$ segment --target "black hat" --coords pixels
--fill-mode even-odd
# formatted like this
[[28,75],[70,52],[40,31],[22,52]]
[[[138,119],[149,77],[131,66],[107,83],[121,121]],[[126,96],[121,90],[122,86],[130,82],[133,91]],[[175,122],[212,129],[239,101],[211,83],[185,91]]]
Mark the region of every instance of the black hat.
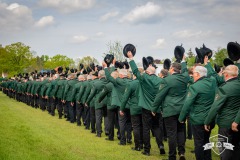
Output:
[[90,67],[88,66],[86,70],[88,74],[92,71]]
[[124,68],[124,66],[123,62],[116,61],[115,64],[115,68],[119,68],[120,69]]
[[88,73],[85,68],[82,73],[84,74],[88,74]]
[[74,69],[72,67],[70,70],[71,73],[74,73]]
[[98,76],[98,71],[96,71],[92,73],[92,75],[97,76]]
[[216,64],[214,64],[214,68],[217,73],[219,73],[221,70],[220,66],[219,66]]
[[74,69],[74,73],[76,73],[78,71],[75,67]]
[[95,65],[92,61],[89,66],[90,66],[90,67],[94,72],[95,68]]
[[98,65],[96,66],[98,71],[102,70],[103,68],[104,67]]
[[200,60],[196,54],[195,61],[195,63],[201,63]]
[[144,70],[145,70],[149,67],[150,63],[153,67],[157,68],[158,67],[154,64],[154,60],[153,57],[149,56],[145,58],[144,56],[142,59],[142,61]]
[[176,46],[174,50],[174,55],[176,59],[176,62],[180,63],[182,60],[185,50],[182,46],[183,45],[179,46]]
[[231,59],[227,58],[226,57],[223,61],[224,66],[227,67],[229,65],[233,65],[234,63]]
[[107,54],[104,59],[104,60],[108,67],[109,67],[112,62],[113,62],[114,57],[115,56],[111,54]]
[[236,61],[240,59],[240,45],[236,42],[229,42],[227,46],[227,49],[229,57],[231,60]]
[[212,50],[208,48],[203,44],[204,56],[204,58],[207,54],[208,58],[209,60],[212,56]]
[[81,70],[85,67],[84,66],[81,62],[79,65],[79,70]]
[[51,70],[51,74],[55,74],[57,72],[55,70]]
[[[204,57],[205,57],[204,52],[202,48],[198,49],[196,46],[195,50],[197,54],[195,61],[196,63],[198,62],[199,63],[203,64],[204,63]],[[198,61],[196,62],[196,61]]]
[[69,71],[69,67],[65,67],[66,71]]
[[129,64],[126,59],[123,63],[125,67],[125,69],[129,69]]
[[62,73],[63,69],[61,66],[60,67],[59,66],[57,70],[59,74]]
[[171,63],[170,59],[165,59],[163,64],[163,68],[169,70],[171,65]]
[[37,70],[35,70],[35,73],[37,73]]
[[123,52],[124,56],[128,58],[127,53],[129,51],[131,51],[133,56],[135,55],[136,51],[136,49],[134,45],[130,44],[126,44],[124,48],[123,47]]

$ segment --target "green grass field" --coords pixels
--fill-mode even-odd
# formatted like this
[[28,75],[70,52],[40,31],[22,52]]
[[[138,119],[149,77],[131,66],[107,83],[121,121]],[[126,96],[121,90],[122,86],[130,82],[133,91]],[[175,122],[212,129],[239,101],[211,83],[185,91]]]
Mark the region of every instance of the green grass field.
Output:
[[[63,119],[58,119],[58,116],[52,117],[47,112],[43,112],[39,109],[35,109],[24,104],[9,98],[0,92],[0,157],[1,160],[31,160],[54,159],[58,160],[62,159],[66,160],[85,159],[89,160],[94,159],[114,160],[125,159],[133,160],[146,159],[167,159],[167,154],[161,157],[154,138],[151,138],[151,143],[152,147],[151,152],[151,157],[143,156],[140,152],[130,150],[133,145],[119,146],[117,140],[110,142],[105,140],[105,136],[99,138],[95,137],[95,134],[91,134],[89,130],[85,130],[83,126],[78,127],[76,124],[71,124]],[[187,140],[186,145],[186,160],[195,160],[194,154],[190,153],[193,148],[193,140]],[[213,160],[220,159],[217,155],[213,153]],[[164,142],[166,151],[168,152],[168,146],[166,142]],[[213,134],[216,134],[216,129],[214,129]]]

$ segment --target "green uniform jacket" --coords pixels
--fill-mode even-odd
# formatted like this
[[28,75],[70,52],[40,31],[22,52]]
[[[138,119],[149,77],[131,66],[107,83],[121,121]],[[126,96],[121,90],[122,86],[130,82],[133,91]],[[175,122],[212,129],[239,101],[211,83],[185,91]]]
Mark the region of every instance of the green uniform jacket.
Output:
[[195,84],[190,85],[186,99],[183,107],[180,114],[179,119],[180,122],[185,121],[186,117],[190,110],[190,118],[191,124],[196,125],[204,125],[204,121],[207,116],[212,104],[214,101],[216,84],[213,78],[203,77],[194,83]]
[[50,86],[48,88],[46,92],[46,96],[51,97],[55,96],[54,93],[57,82],[57,80],[53,80],[50,82]]
[[19,82],[18,81],[17,86],[16,92],[18,93],[22,93],[22,84],[23,83]]
[[104,87],[102,91],[99,95],[97,99],[98,102],[100,103],[104,103],[104,100],[107,106],[107,109],[113,109],[117,107],[118,106],[111,105],[112,95],[111,97],[113,86],[114,85],[110,82],[108,83],[104,86]]
[[234,121],[235,122],[240,125],[240,108],[239,110],[236,117]]
[[85,96],[83,96],[87,86],[88,82],[89,81],[82,81],[80,84],[79,92],[76,96],[76,101],[77,101],[83,104],[83,97]]
[[131,80],[127,78],[118,78],[114,79],[110,74],[109,70],[106,68],[104,68],[107,80],[109,80],[113,85],[114,86],[112,92],[112,96],[111,94],[112,98],[111,105],[119,106],[120,107],[122,100],[124,91],[125,91],[126,86]]
[[82,81],[78,81],[73,87],[73,89],[71,97],[73,98],[72,100],[72,102],[74,98],[75,100],[76,101],[77,101],[77,97],[79,93],[80,88],[83,82]]
[[223,84],[224,82],[225,84],[224,77],[225,76],[219,76],[217,73],[212,67],[210,63],[209,62],[206,66],[205,64],[205,67],[207,70],[208,71],[207,74],[208,77],[214,77],[216,80],[217,86],[219,86]]
[[82,98],[82,103],[85,104],[88,97],[91,91],[91,81],[93,80],[87,80],[86,83],[86,89]]
[[[187,86],[190,79],[190,78],[187,71],[182,73],[177,73],[170,75],[163,79],[162,83],[160,84],[158,93],[157,94],[153,103],[152,113],[157,111],[159,106],[162,108],[163,116],[164,117],[168,117],[180,114],[182,108],[185,101],[186,96],[187,92]],[[181,63],[182,67],[182,70],[186,70],[183,68],[186,68],[186,63],[184,62]]]
[[99,103],[99,101],[97,101],[97,98],[103,89],[104,87],[108,82],[109,81],[105,78],[102,78],[98,80],[93,83],[92,82],[92,86],[90,94],[86,102],[87,103],[89,103],[91,100],[91,103],[95,109],[97,109],[102,108],[104,103]]
[[40,91],[39,95],[41,96],[45,96],[46,92],[47,89],[50,83],[49,83],[48,79],[46,79],[42,81],[40,85]]
[[94,92],[95,92],[93,88],[94,88],[94,84],[100,80],[96,78],[97,79],[95,79],[90,82],[90,86],[88,87],[90,87],[90,91],[89,95],[88,95],[86,100],[85,103],[87,103],[89,107],[95,107],[94,104],[95,106],[95,101]]
[[55,96],[59,99],[64,100],[62,98],[64,90],[65,85],[64,87],[66,80],[64,79],[59,79],[57,82],[56,88],[55,91]]
[[134,61],[133,60],[129,63],[130,65],[134,75],[136,76],[139,81],[139,94],[138,101],[139,99],[138,106],[139,106],[150,111],[152,111],[152,103],[153,103],[157,93],[158,93],[159,86],[163,79],[158,77],[154,74],[151,75],[144,73],[141,75]]
[[130,105],[130,114],[133,115],[142,114],[142,108],[138,106],[138,100],[139,86],[139,82],[138,80],[134,80],[130,82],[129,83],[126,88],[123,96],[123,100],[121,105],[120,108],[121,111],[125,111],[123,110],[125,109],[127,102],[129,107]]
[[73,80],[68,80],[66,83],[64,92],[63,99],[64,100],[71,102],[74,102],[75,100],[75,94],[72,98],[72,93],[74,85],[78,82],[76,79],[71,79]]
[[31,93],[31,89],[32,83],[34,81],[28,81],[27,84],[28,82],[27,89],[27,93]]
[[211,108],[206,119],[204,123],[207,125],[208,125],[214,120],[216,115],[218,115],[217,118],[217,123],[220,128],[231,128],[231,125],[235,118],[238,111],[239,111],[240,107],[240,81],[238,78],[234,78],[229,80],[227,82],[220,87],[215,97],[214,103],[213,103]]

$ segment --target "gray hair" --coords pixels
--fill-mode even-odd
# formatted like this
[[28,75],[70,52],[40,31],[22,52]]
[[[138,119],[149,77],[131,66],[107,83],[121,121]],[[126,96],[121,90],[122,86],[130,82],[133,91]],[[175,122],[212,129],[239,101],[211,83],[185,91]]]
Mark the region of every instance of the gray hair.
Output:
[[119,71],[119,75],[120,74],[124,76],[127,76],[128,74],[127,70],[125,69],[120,69]]
[[228,75],[233,76],[236,77],[234,76],[238,76],[238,74],[239,70],[237,66],[233,65],[228,65],[224,70],[223,72],[228,74]]
[[87,80],[89,80],[93,78],[91,77],[93,76],[89,75],[87,76]]
[[107,77],[105,75],[105,71],[104,70],[100,70],[98,73],[98,76],[102,78],[103,77]]
[[59,78],[59,74],[55,74],[55,77],[56,79]]
[[207,69],[205,67],[201,66],[196,66],[194,70],[194,72],[195,72],[199,73],[200,77],[208,76],[207,75]]

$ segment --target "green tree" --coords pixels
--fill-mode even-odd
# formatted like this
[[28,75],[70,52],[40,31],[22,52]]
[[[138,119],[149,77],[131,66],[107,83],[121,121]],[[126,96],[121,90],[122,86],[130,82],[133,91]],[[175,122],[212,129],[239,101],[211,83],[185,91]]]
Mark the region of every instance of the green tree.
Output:
[[9,76],[13,76],[14,74],[21,73],[26,71],[26,68],[31,65],[32,59],[34,58],[32,52],[30,51],[30,47],[20,42],[16,42],[18,43],[15,43],[5,46],[4,50],[1,51],[4,56],[1,56],[1,60],[4,64],[3,65],[3,70],[1,71],[9,73]]
[[220,49],[222,48],[218,48],[217,52],[215,53],[213,57],[214,57],[214,61],[213,62],[220,66],[223,66],[223,60],[228,57],[227,49],[224,48]]
[[[117,61],[125,61],[126,58],[124,57],[123,52],[123,46],[122,46],[120,41],[115,41],[114,43],[110,42],[106,45],[108,46],[107,54],[113,54]],[[105,52],[104,56],[104,58],[106,54]]]
[[83,57],[83,58],[79,60],[79,62],[78,67],[80,63],[81,64],[85,65],[83,66],[85,67],[89,66],[90,63],[94,63],[95,65],[99,65],[99,64],[98,60],[91,56],[85,56],[87,57]]
[[65,67],[69,67],[70,65],[74,65],[74,63],[73,59],[70,58],[64,55],[58,54],[52,57],[49,57],[45,55],[40,58],[44,60],[44,69],[53,69],[59,66]]
[[190,58],[195,57],[195,55],[192,51],[191,48],[190,48],[187,53],[187,57]]

